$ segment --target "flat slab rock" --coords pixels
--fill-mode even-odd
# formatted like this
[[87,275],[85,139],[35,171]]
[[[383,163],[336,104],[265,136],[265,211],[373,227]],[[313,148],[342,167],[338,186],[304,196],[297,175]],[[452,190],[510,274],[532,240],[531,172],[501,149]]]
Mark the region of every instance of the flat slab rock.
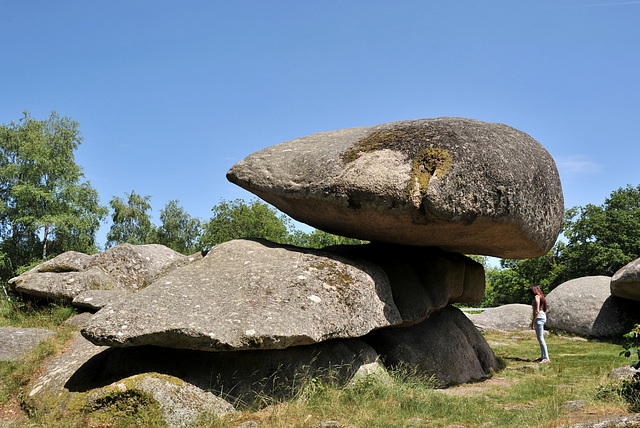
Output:
[[262,240],[234,240],[215,246],[203,259],[177,269],[143,290],[98,311],[83,329],[81,334],[97,345],[122,346],[152,345],[199,350],[220,351],[251,349],[281,349],[293,346],[310,344],[336,338],[360,337],[372,330],[402,323],[402,319],[394,303],[386,274],[377,266],[363,262],[356,262],[320,251],[279,245]]
[[524,304],[509,304],[494,308],[490,308],[478,314],[465,314],[474,324],[480,331],[502,330],[507,331],[516,331],[530,328],[530,324],[532,313],[532,306]]
[[27,354],[41,342],[49,337],[56,334],[51,330],[33,328],[0,327],[0,361],[15,361],[19,360]]
[[250,155],[232,167],[226,175],[229,180],[267,201],[297,220],[331,233],[373,241],[420,246],[436,246],[445,250],[465,254],[481,254],[506,258],[529,258],[543,255],[551,249],[560,231],[564,212],[563,195],[556,165],[549,153],[529,135],[506,125],[461,118],[435,118],[385,123],[377,126],[354,128],[318,133],[269,147]]
[[123,290],[86,290],[79,293],[72,301],[73,306],[82,310],[91,311],[96,311],[106,306],[107,304],[115,302],[129,294]]
[[610,289],[612,295],[636,301],[640,301],[640,258],[639,258],[619,269],[611,279]]

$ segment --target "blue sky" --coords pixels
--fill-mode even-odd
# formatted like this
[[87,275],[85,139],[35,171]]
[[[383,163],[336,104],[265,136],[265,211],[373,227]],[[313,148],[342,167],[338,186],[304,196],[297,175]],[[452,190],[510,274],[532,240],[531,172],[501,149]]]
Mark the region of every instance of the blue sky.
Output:
[[[600,204],[618,187],[640,184],[640,24],[640,1],[572,0],[444,1],[202,1],[126,0],[94,1],[4,0],[0,8],[0,124],[19,120],[24,109],[41,120],[54,110],[79,122],[84,140],[75,158],[106,206],[110,198],[132,192],[150,196],[155,218],[168,201],[177,200],[193,216],[209,219],[211,207],[222,199],[251,198],[251,194],[225,180],[225,173],[233,164],[261,148],[317,132],[408,119],[455,116],[508,124],[535,137],[555,158],[562,180],[566,207]],[[110,223],[105,224],[98,238],[102,245]]]

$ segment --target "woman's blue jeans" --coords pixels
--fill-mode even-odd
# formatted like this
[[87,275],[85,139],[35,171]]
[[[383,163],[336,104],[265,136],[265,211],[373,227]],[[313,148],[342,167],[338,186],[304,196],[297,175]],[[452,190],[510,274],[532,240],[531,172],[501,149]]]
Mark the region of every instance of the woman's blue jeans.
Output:
[[546,343],[544,339],[544,326],[546,322],[546,318],[536,318],[534,325],[536,334],[540,345],[541,353],[541,359],[549,359],[548,351]]

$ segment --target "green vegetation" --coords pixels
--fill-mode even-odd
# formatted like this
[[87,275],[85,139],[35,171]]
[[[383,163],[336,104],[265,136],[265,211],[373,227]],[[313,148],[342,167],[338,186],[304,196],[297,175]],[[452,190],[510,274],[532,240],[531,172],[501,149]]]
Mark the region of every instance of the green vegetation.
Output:
[[101,222],[107,213],[107,209],[99,204],[98,194],[84,178],[81,167],[75,163],[74,152],[82,141],[78,124],[67,117],[60,117],[54,112],[46,119],[38,121],[25,112],[19,121],[0,125],[0,279],[8,280],[20,266],[71,250],[92,253],[97,251],[95,236]]
[[6,405],[13,398],[17,397],[21,390],[38,371],[45,360],[49,357],[62,351],[66,345],[72,338],[74,328],[63,325],[64,321],[75,313],[72,307],[56,305],[38,305],[30,301],[23,301],[19,299],[8,300],[5,296],[0,296],[0,327],[42,328],[53,331],[57,334],[41,342],[33,351],[20,361],[16,362],[6,362],[0,361],[0,408]]
[[625,343],[624,341],[623,346],[624,350],[619,354],[628,357],[635,358],[631,366],[637,369],[640,369],[640,325],[636,324],[632,330],[628,333],[624,335]]

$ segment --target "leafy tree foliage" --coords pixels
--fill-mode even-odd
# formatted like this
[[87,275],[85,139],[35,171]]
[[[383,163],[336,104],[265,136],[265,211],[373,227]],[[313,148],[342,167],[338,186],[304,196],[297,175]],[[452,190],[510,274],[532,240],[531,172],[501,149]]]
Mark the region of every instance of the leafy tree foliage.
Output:
[[126,203],[121,197],[113,197],[109,204],[113,211],[112,218],[112,225],[107,235],[107,248],[118,244],[126,243],[138,245],[151,243],[153,237],[152,233],[153,229],[149,212],[151,208],[150,202],[151,196],[142,196],[137,194],[133,191],[127,195]]
[[162,244],[174,250],[186,255],[192,254],[201,249],[198,246],[198,239],[201,232],[201,223],[199,219],[193,218],[180,206],[178,200],[173,200],[168,202],[164,209],[160,211],[160,217],[161,225],[155,229],[154,243]]
[[240,199],[230,201],[223,200],[212,208],[213,217],[204,224],[200,244],[202,248],[208,248],[221,243],[235,239],[244,238],[264,238],[277,243],[290,243],[289,229],[293,226],[291,220],[266,204],[257,200],[246,202]]
[[564,233],[568,242],[562,253],[562,260],[567,270],[566,274],[570,278],[575,278],[583,276],[600,275],[612,276],[621,267],[640,257],[640,185],[635,187],[629,186],[613,191],[601,206],[589,205],[582,207],[575,207],[566,211]]
[[0,258],[3,278],[13,275],[19,266],[66,251],[73,250],[89,253],[97,251],[95,236],[101,222],[107,213],[107,209],[99,204],[98,194],[84,178],[81,168],[76,164],[74,154],[82,140],[78,123],[67,117],[61,117],[53,111],[47,119],[41,120],[33,119],[27,111],[19,121],[0,126]]
[[294,231],[291,237],[290,243],[297,246],[309,248],[316,248],[318,249],[334,245],[357,245],[366,243],[367,241],[335,235],[318,229],[315,229],[309,233],[307,233],[297,230]]

